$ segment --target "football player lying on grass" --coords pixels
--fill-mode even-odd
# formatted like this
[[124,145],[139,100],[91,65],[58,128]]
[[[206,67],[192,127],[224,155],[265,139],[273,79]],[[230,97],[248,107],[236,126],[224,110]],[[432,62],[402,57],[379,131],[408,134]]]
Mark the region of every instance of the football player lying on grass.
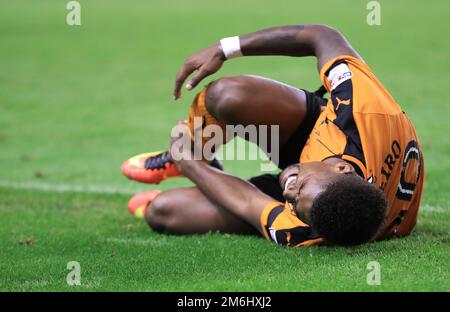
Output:
[[[259,233],[277,243],[292,246],[306,246],[322,242],[340,245],[355,245],[377,240],[410,234],[415,226],[423,188],[424,164],[416,133],[410,120],[349,43],[338,31],[324,25],[301,25],[276,27],[237,37],[226,38],[217,43],[190,56],[177,74],[173,98],[179,99],[181,88],[188,76],[196,70],[195,76],[186,84],[188,90],[195,88],[201,80],[219,70],[224,61],[237,56],[266,55],[315,56],[323,87],[330,95],[328,100],[322,98],[324,92],[313,93],[262,77],[250,76],[225,77],[212,82],[197,94],[190,109],[187,130],[192,138],[201,133],[204,145],[210,139],[200,132],[207,126],[215,125],[225,129],[225,125],[279,125],[279,160],[277,164],[283,171],[277,175],[263,174],[246,181],[218,170],[216,162],[209,164],[202,160],[182,160],[175,162],[169,152],[141,154],[123,163],[122,170],[127,177],[145,183],[158,183],[169,177],[184,176],[195,182],[195,187],[174,189],[162,192],[154,190],[135,195],[129,202],[129,208],[132,213],[146,218],[150,227],[159,232],[182,234],[204,233],[210,231],[233,233]],[[203,122],[200,129],[195,129],[193,119],[200,116]]]

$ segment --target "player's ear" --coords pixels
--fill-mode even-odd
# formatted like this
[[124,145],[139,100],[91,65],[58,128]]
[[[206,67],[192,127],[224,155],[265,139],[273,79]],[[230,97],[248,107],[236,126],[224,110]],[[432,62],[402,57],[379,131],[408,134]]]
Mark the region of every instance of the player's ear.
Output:
[[334,169],[336,173],[347,174],[351,174],[355,172],[355,170],[353,166],[347,162],[345,161],[339,161],[334,165]]

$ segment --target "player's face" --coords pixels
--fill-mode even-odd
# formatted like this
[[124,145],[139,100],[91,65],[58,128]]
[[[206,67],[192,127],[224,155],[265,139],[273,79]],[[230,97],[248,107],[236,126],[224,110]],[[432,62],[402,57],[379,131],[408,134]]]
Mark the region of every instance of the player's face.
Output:
[[280,184],[283,189],[283,195],[286,200],[291,206],[302,221],[309,223],[310,217],[310,210],[314,200],[324,189],[327,184],[335,177],[342,172],[336,164],[335,162],[313,162],[293,165],[285,169],[280,176]]

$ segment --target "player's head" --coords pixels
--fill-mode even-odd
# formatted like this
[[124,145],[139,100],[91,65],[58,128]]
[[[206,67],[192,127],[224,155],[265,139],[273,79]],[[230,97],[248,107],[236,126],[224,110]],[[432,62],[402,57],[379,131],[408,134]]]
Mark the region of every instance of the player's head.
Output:
[[387,207],[387,203],[383,192],[373,185],[365,181],[357,175],[353,166],[346,162],[337,158],[330,158],[322,162],[314,162],[290,166],[280,175],[280,182],[284,190],[284,196],[294,209],[299,218],[311,225],[325,241],[332,244],[345,245],[355,245],[370,241],[381,227],[385,219]]

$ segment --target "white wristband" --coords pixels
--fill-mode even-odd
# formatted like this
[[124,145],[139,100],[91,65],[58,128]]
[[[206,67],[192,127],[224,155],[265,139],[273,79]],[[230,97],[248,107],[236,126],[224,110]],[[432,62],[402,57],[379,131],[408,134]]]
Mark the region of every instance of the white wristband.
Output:
[[235,37],[230,37],[224,38],[220,40],[220,45],[223,51],[226,58],[227,59],[229,59],[237,57],[242,56],[242,54],[240,46],[239,36],[233,36]]

